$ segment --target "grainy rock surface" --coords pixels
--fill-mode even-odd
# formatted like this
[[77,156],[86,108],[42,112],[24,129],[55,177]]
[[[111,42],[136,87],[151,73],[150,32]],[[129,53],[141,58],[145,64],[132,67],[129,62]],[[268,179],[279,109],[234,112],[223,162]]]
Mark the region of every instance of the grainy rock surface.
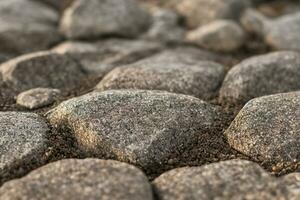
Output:
[[136,168],[127,164],[109,160],[87,159],[82,160],[70,159],[55,162],[44,166],[32,172],[23,178],[8,182],[0,188],[0,198],[4,200],[7,199],[13,200],[22,199],[38,200],[43,199],[47,200],[60,199],[67,199],[82,200],[86,199],[97,200],[106,200],[110,199],[119,200],[152,200],[152,193],[150,184],[144,174]]
[[103,92],[95,92],[76,98],[64,102],[48,113],[48,118],[53,126],[59,128],[67,127],[76,138],[79,144],[81,149],[89,155],[93,155],[99,157],[109,157],[123,161],[129,162],[142,167],[145,171],[158,171],[165,167],[170,159],[184,162],[179,159],[181,155],[197,144],[196,139],[202,142],[198,150],[198,154],[203,154],[203,159],[210,153],[215,152],[218,145],[214,145],[214,138],[220,138],[220,135],[213,131],[218,125],[221,114],[217,108],[209,104],[194,97],[163,92],[154,91],[132,90],[112,90]]
[[254,99],[248,102],[236,117],[225,133],[229,143],[232,147],[255,160],[262,162],[269,168],[271,168],[276,171],[285,168],[299,168],[300,166],[300,118],[300,92],[295,92],[293,93],[286,93],[267,96]]
[[286,51],[279,52],[276,52],[264,55],[256,56],[245,60],[231,69],[226,76],[220,91],[220,97],[221,101],[228,102],[234,104],[243,104],[253,98],[276,93],[295,91],[300,90],[300,54],[296,52]]
[[53,103],[60,94],[61,93],[60,90],[56,89],[46,88],[34,88],[36,89],[31,89],[21,93],[17,96],[17,104],[30,109],[34,109],[49,105]]
[[0,71],[4,81],[7,86],[6,91],[2,91],[2,95],[7,96],[13,96],[18,94],[23,91],[34,88],[41,87],[45,87],[56,88],[61,89],[65,91],[69,90],[74,89],[80,85],[80,80],[84,77],[84,73],[82,71],[81,66],[72,59],[65,55],[60,55],[55,53],[47,52],[39,52],[35,53],[24,55],[8,61],[4,63],[0,66]]
[[49,131],[50,131],[45,122],[39,115],[33,113],[11,112],[0,112],[0,185],[5,181],[20,176],[43,163],[44,157],[46,156],[45,153],[49,145],[47,137]]
[[41,3],[28,0],[11,0],[9,1],[0,1],[0,42],[1,44],[0,49],[0,53],[6,53],[11,54],[15,56],[20,54],[27,53],[40,50],[45,50],[62,39],[55,25],[59,21],[59,16],[57,12],[49,7]]
[[110,39],[109,40],[99,41],[93,43],[76,41],[65,42],[55,47],[53,51],[60,54],[65,54],[70,56],[82,65],[83,69],[90,74],[96,74],[100,77],[102,77],[111,70],[117,66],[131,63],[143,58],[151,55],[161,50],[163,45],[155,42],[149,42],[141,40]]
[[245,8],[249,7],[250,3],[246,0],[209,0],[211,1],[203,0],[190,0],[188,1],[181,1],[175,4],[176,10],[186,18],[189,27],[194,28],[207,24],[215,20],[220,19],[232,19],[237,20]]
[[290,173],[292,174],[285,175],[282,179],[283,184],[287,187],[289,196],[288,196],[290,200],[295,200],[299,199],[300,195],[300,173]]
[[155,192],[159,200],[166,200],[175,199],[180,200],[201,199],[205,200],[212,199],[222,199],[227,200],[236,199],[255,200],[275,199],[282,200],[287,199],[286,193],[286,189],[276,181],[275,177],[272,177],[255,163],[243,160],[230,160],[198,167],[192,167],[180,168],[172,170],[163,174],[154,180],[153,184],[155,189]]
[[86,38],[93,38],[101,36],[110,34],[128,37],[134,37],[138,35],[147,29],[151,22],[151,18],[149,14],[142,8],[138,4],[135,0],[100,0],[89,0],[89,4],[84,0],[77,0],[65,11],[61,23],[60,28],[64,35],[71,39]]
[[238,24],[233,21],[227,20],[217,20],[199,28],[195,30],[190,31],[187,35],[187,39],[188,41],[207,49],[210,49],[216,51],[221,51],[228,52],[233,51],[237,49],[242,46],[246,39],[246,35],[244,31]]
[[202,99],[209,99],[215,96],[220,86],[225,74],[224,67],[214,62],[201,61],[190,59],[188,63],[183,60],[179,60],[178,57],[163,56],[163,54],[142,60],[131,65],[119,67],[107,74],[100,83],[96,86],[96,90],[100,90],[100,91],[112,89],[135,89],[158,90],[162,90],[177,93],[186,94],[198,97]]

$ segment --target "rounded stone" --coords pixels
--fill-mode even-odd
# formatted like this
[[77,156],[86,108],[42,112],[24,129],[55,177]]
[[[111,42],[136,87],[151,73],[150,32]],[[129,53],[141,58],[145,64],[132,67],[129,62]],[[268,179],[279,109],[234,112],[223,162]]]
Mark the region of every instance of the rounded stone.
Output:
[[81,160],[71,159],[67,159],[48,164],[33,171],[21,179],[14,180],[6,183],[0,188],[0,198],[13,200],[22,199],[38,200],[41,199],[47,200],[60,199],[65,199],[82,200],[86,199],[95,200],[106,200],[110,199],[119,200],[153,200],[151,188],[146,177],[141,171],[134,167],[127,164],[109,160],[87,159]]
[[27,54],[8,61],[4,63],[0,66],[0,71],[2,75],[4,82],[9,86],[8,96],[13,96],[18,94],[23,91],[34,88],[41,87],[45,87],[61,89],[63,91],[68,91],[74,89],[80,85],[80,80],[85,77],[85,74],[83,73],[80,65],[72,59],[65,55],[62,55],[50,52],[36,52],[38,53]]
[[270,170],[278,172],[284,169],[294,170],[299,168],[300,160],[300,111],[300,92],[293,92],[278,94],[257,98],[249,101],[239,113],[226,131],[225,134],[231,147],[255,160],[261,162]]
[[286,200],[286,189],[277,182],[275,178],[271,176],[267,173],[255,163],[244,160],[229,160],[198,167],[188,167],[175,169],[163,174],[154,180],[153,184],[155,192],[159,200],[163,200],[176,199],[180,200],[201,199],[222,199],[226,200],[235,199],[245,199],[249,200],[253,199],[260,200],[271,199]]
[[283,185],[285,185],[286,186],[288,190],[289,200],[295,200],[299,199],[300,195],[300,173],[294,172],[296,173],[293,173],[283,176],[281,180]]
[[96,86],[96,90],[100,90],[100,91],[112,89],[133,89],[156,90],[160,90],[177,93],[190,95],[207,100],[212,98],[216,95],[225,75],[225,70],[222,65],[209,61],[200,61],[193,59],[179,60],[178,57],[171,57],[166,54],[160,54],[157,56],[151,57],[126,66],[121,66],[113,70],[104,77],[100,83]]
[[226,76],[220,91],[220,101],[225,103],[236,104],[243,104],[256,97],[278,93],[295,91],[300,90],[300,53],[289,51],[282,51],[280,52],[275,52],[246,59],[231,69]]
[[168,166],[168,161],[173,159],[175,164],[184,162],[183,155],[186,155],[189,150],[197,145],[197,150],[202,162],[210,156],[219,151],[225,151],[220,141],[221,136],[216,130],[219,125],[221,116],[219,109],[205,102],[193,97],[189,96],[157,91],[129,90],[113,90],[102,92],[93,92],[80,97],[71,99],[62,103],[47,114],[47,117],[52,125],[58,129],[62,130],[67,129],[73,134],[77,141],[82,152],[88,156],[92,155],[100,158],[107,157],[134,164],[141,167],[147,172],[151,173],[163,170]]
[[49,146],[48,139],[48,132],[50,131],[46,123],[39,115],[31,113],[11,112],[0,112],[0,185],[5,181],[13,178],[18,177],[28,172],[32,169],[37,167],[43,163],[46,157],[45,152]]
[[245,43],[246,35],[244,31],[236,22],[228,20],[217,20],[195,30],[190,31],[187,35],[187,40],[190,42],[200,46],[204,48],[216,51],[221,51],[228,52],[233,51],[239,48]]
[[88,2],[84,0],[77,0],[68,8],[65,11],[62,18],[60,28],[64,35],[71,39],[86,38],[93,38],[105,35],[110,35],[110,34],[128,37],[134,37],[138,35],[146,29],[147,29],[151,22],[151,18],[149,14],[142,8],[139,5],[135,0],[89,0]]
[[61,93],[60,90],[56,89],[46,88],[36,88],[34,89],[28,90],[19,94],[17,97],[17,104],[30,109],[42,108],[41,107],[47,106],[53,103],[60,94]]

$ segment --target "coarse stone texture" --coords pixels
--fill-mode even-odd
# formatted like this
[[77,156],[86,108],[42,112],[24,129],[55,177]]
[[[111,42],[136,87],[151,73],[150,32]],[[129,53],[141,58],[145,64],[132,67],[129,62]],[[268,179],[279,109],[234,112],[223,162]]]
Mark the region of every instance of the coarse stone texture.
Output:
[[151,22],[151,16],[134,0],[89,0],[88,2],[84,0],[77,0],[68,8],[65,11],[62,18],[60,28],[64,35],[71,39],[86,38],[93,38],[109,34],[128,37],[133,37],[137,36],[146,29],[147,29]]
[[4,200],[16,200],[20,199],[29,200],[42,200],[64,199],[83,200],[87,199],[94,200],[106,200],[110,199],[119,200],[153,200],[151,188],[146,177],[141,171],[134,167],[127,164],[109,160],[87,159],[82,160],[72,159],[67,159],[51,163],[33,171],[23,178],[5,183],[0,190],[0,198]]
[[244,9],[250,6],[250,2],[246,0],[208,0],[210,1],[204,0],[191,0],[187,1],[181,1],[175,4],[175,8],[182,16],[186,17],[187,23],[190,28],[195,28],[209,23],[215,20],[220,19],[229,19],[238,20],[240,16]]
[[231,69],[226,76],[220,91],[220,100],[223,102],[233,104],[243,104],[253,98],[271,94],[294,91],[300,90],[300,53],[289,51],[281,51],[253,57],[245,60]]
[[0,53],[3,53],[17,55],[45,49],[61,40],[61,37],[57,30],[56,25],[59,19],[59,15],[56,11],[41,3],[28,0],[12,0],[8,1],[0,1],[0,42],[1,44],[0,49]]
[[60,94],[61,93],[60,90],[56,89],[48,88],[34,88],[36,89],[31,89],[21,93],[17,96],[17,104],[30,109],[34,109],[43,107],[52,104]]
[[286,186],[289,192],[287,193],[289,194],[288,199],[291,200],[296,200],[300,198],[300,173],[292,173],[287,175],[286,175],[282,177],[282,184]]
[[180,26],[179,21],[180,23],[180,17],[178,14],[171,10],[161,9],[155,9],[152,14],[153,16],[153,20],[152,24],[149,29],[145,34],[143,37],[146,39],[153,40],[157,40],[161,42],[172,43],[180,43],[184,41],[185,30],[184,28]]
[[212,98],[216,95],[225,75],[225,71],[223,66],[213,62],[207,61],[189,60],[189,62],[184,62],[184,60],[180,60],[176,57],[158,55],[135,63],[127,66],[122,66],[115,69],[108,73],[96,87],[96,90],[100,90],[100,91],[112,89],[135,89],[156,90],[160,90],[177,93],[190,95],[207,100]]
[[231,147],[255,160],[263,163],[267,168],[276,172],[286,169],[299,169],[300,165],[300,116],[300,92],[291,92],[261,97],[249,101],[239,113],[226,131],[225,134]]
[[47,137],[49,129],[46,123],[39,115],[31,113],[13,112],[0,112],[0,185],[5,181],[22,175],[28,172],[32,169],[39,166],[43,161],[46,157],[45,153],[49,145]]
[[244,31],[236,22],[228,20],[217,20],[195,30],[190,31],[187,35],[187,41],[191,42],[204,48],[216,51],[221,51],[228,52],[236,50],[244,44],[246,37],[246,35]]
[[57,107],[48,113],[47,117],[52,125],[58,129],[64,130],[65,129],[75,136],[80,148],[88,156],[92,155],[101,158],[111,158],[126,162],[132,163],[142,168],[148,173],[153,173],[165,169],[169,162],[175,165],[184,163],[184,157],[193,147],[197,146],[197,155],[204,161],[210,156],[220,150],[225,153],[225,146],[222,146],[221,135],[215,130],[219,125],[222,114],[218,108],[196,98],[189,96],[157,91],[129,90],[113,90],[102,92],[93,92],[80,97],[71,99],[62,103]]
[[45,51],[46,52],[40,52],[24,55],[8,61],[4,63],[0,66],[0,71],[4,81],[7,86],[6,91],[1,91],[2,95],[10,97],[18,94],[29,89],[40,87],[47,87],[61,89],[62,91],[66,91],[74,89],[80,85],[80,81],[84,76],[80,65],[79,65],[73,60],[67,56]]
[[154,42],[139,40],[112,39],[107,39],[109,40],[98,41],[94,43],[83,42],[77,41],[73,41],[65,42],[55,47],[54,47],[53,51],[60,54],[66,54],[70,56],[82,65],[83,69],[88,73],[94,75],[96,74],[97,76],[102,77],[117,66],[131,63],[143,58],[151,55],[161,50],[162,49],[162,45],[158,43]]
[[272,199],[283,200],[287,199],[286,193],[286,189],[277,182],[275,178],[271,176],[267,173],[255,163],[244,160],[230,160],[198,167],[188,167],[175,169],[165,173],[155,179],[153,183],[158,200],[185,200],[198,199],[207,200],[212,199],[233,200],[261,200]]

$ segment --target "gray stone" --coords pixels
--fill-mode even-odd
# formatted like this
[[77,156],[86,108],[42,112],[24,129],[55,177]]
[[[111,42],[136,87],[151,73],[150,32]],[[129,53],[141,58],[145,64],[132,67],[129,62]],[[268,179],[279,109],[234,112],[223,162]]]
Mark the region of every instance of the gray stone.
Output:
[[134,37],[138,35],[146,29],[147,29],[151,22],[151,18],[149,14],[142,8],[138,4],[135,0],[89,0],[88,2],[84,0],[77,0],[68,8],[65,11],[62,19],[60,28],[64,35],[71,39],[86,38],[93,38],[105,35],[116,35],[128,37]]
[[0,50],[1,53],[7,53],[17,55],[45,49],[61,40],[61,37],[56,28],[56,24],[59,20],[59,16],[57,12],[43,4],[36,2],[28,0],[12,0],[8,1],[0,1],[0,41],[1,45]]
[[41,107],[47,106],[53,103],[60,94],[61,93],[60,90],[56,89],[46,88],[36,88],[34,89],[28,90],[19,94],[17,97],[17,104],[30,109],[42,108]]
[[44,51],[46,52],[40,52],[24,55],[8,61],[4,63],[0,66],[0,71],[2,75],[4,81],[8,86],[8,91],[0,91],[3,93],[8,93],[5,95],[13,96],[18,94],[29,89],[40,87],[47,87],[60,89],[63,91],[68,91],[74,89],[80,85],[80,80],[85,76],[81,69],[81,66],[77,64],[74,60],[65,55],[61,55]]
[[109,40],[100,41],[93,43],[75,41],[71,42],[65,42],[55,47],[52,51],[62,54],[66,54],[70,56],[82,65],[83,69],[88,73],[93,75],[97,74],[97,76],[102,77],[107,73],[119,65],[127,64],[131,63],[160,51],[162,47],[159,43],[143,41],[144,40],[135,40],[113,39],[107,39]]
[[249,7],[250,3],[248,0],[192,0],[186,1],[180,1],[174,5],[177,11],[186,18],[189,27],[194,28],[207,24],[215,20],[220,19],[229,19],[238,20],[241,14],[245,8]]
[[231,147],[255,160],[261,162],[270,170],[278,172],[284,169],[294,169],[299,168],[300,160],[300,111],[300,92],[294,92],[271,95],[250,100],[239,113],[226,131],[225,134]]
[[175,169],[163,174],[154,180],[153,184],[159,200],[168,200],[172,199],[181,200],[201,199],[205,200],[212,199],[233,200],[231,199],[240,200],[261,200],[272,199],[283,200],[287,199],[285,194],[286,189],[277,182],[275,178],[271,176],[256,164],[252,162],[243,160],[230,160],[197,167],[188,167]]
[[127,164],[109,160],[87,159],[82,160],[70,159],[55,162],[44,166],[38,169],[33,171],[23,178],[11,181],[4,184],[0,191],[0,199],[15,200],[19,199],[28,200],[42,200],[64,199],[83,200],[87,199],[94,200],[106,200],[110,199],[119,200],[153,200],[151,188],[146,177],[141,171],[134,167]]
[[191,42],[204,48],[216,51],[221,51],[228,52],[233,51],[239,48],[245,43],[246,35],[244,31],[238,24],[233,21],[227,20],[217,20],[195,30],[190,31],[187,35],[187,41]]
[[226,76],[220,91],[220,100],[225,103],[236,104],[243,104],[253,98],[271,94],[294,91],[300,90],[300,54],[296,52],[281,51],[253,57],[245,60],[231,69]]
[[[180,163],[184,162],[183,154],[187,153],[189,149],[198,144],[197,153],[204,161],[207,156],[212,155],[219,147],[224,153],[224,147],[216,143],[220,136],[215,130],[219,125],[222,115],[219,109],[205,102],[193,97],[165,92],[136,90],[112,90],[103,92],[95,92],[63,102],[57,107],[48,113],[47,117],[52,125],[59,129],[67,128],[75,137],[78,142],[80,149],[88,156],[111,158],[135,164],[139,166],[149,173],[160,171],[168,165],[168,161],[172,159]],[[202,141],[199,145],[197,141]]]
[[160,90],[177,93],[190,95],[207,100],[215,97],[222,82],[225,74],[224,67],[216,63],[207,61],[200,61],[191,59],[188,61],[180,60],[176,57],[165,56],[165,54],[154,56],[155,57],[148,58],[127,66],[122,66],[115,69],[108,73],[96,87],[96,90],[100,90],[100,91],[112,89],[135,89],[156,90]]
[[177,13],[176,13],[171,10],[159,9],[155,9],[153,12],[153,22],[150,28],[147,32],[143,37],[146,39],[153,40],[157,40],[161,42],[172,43],[180,43],[184,41],[185,29],[179,25],[180,18]]
[[299,51],[300,49],[300,34],[299,36],[300,28],[300,12],[296,12],[296,13],[291,14],[280,17],[271,22],[268,26],[265,27],[265,35],[264,35],[266,43],[268,44],[275,49],[280,50],[292,50]]
[[295,200],[299,199],[300,195],[300,173],[292,173],[287,175],[286,175],[282,177],[282,184],[286,186],[288,190],[289,198],[287,199],[291,200]]
[[49,130],[46,123],[41,117],[36,114],[31,113],[11,112],[0,112],[0,185],[5,181],[22,175],[28,172],[32,169],[39,166],[43,161],[46,157],[45,152],[49,146],[47,137]]

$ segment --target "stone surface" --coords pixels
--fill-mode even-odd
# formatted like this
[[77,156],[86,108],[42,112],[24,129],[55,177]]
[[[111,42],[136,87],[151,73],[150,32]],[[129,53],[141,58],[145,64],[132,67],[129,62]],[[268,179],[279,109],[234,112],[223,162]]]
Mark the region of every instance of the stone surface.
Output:
[[13,112],[0,112],[0,185],[5,181],[22,175],[28,172],[33,168],[37,167],[42,163],[46,156],[45,153],[49,146],[47,137],[49,130],[46,123],[39,115],[31,113]]
[[224,67],[221,65],[213,62],[193,60],[191,58],[188,63],[175,57],[165,56],[165,54],[161,54],[126,66],[122,66],[115,69],[108,73],[96,87],[96,90],[100,90],[100,91],[112,89],[135,89],[156,90],[160,90],[177,93],[190,95],[207,100],[212,98],[216,95],[224,77],[225,73]]
[[127,164],[109,160],[87,159],[82,160],[70,159],[55,162],[42,167],[32,172],[26,176],[20,179],[8,182],[1,187],[0,192],[0,198],[13,200],[22,199],[38,200],[41,199],[47,200],[60,199],[65,199],[82,200],[86,199],[97,200],[106,200],[110,199],[119,200],[152,200],[153,198],[150,184],[144,174],[136,168]]
[[296,12],[296,13],[283,16],[278,18],[273,21],[267,26],[265,28],[265,39],[266,43],[273,47],[274,49],[281,50],[292,50],[299,51],[300,49],[300,35],[298,34],[300,30],[300,12]]
[[9,96],[13,96],[18,94],[23,91],[34,88],[41,87],[46,87],[62,89],[62,91],[66,91],[74,89],[80,85],[80,80],[84,77],[84,73],[82,71],[81,66],[77,64],[74,60],[65,55],[61,55],[44,51],[46,52],[40,52],[24,55],[8,61],[4,63],[0,66],[0,71],[2,75],[4,81],[8,87],[7,90],[9,91],[1,91],[2,95]]
[[231,147],[255,160],[262,162],[265,166],[274,171],[279,171],[288,168],[299,168],[300,160],[300,111],[300,92],[294,92],[271,95],[250,100],[239,113],[226,131],[225,134]]
[[220,91],[220,100],[224,102],[228,102],[232,104],[243,104],[253,98],[271,94],[294,91],[300,90],[300,54],[296,52],[286,51],[281,51],[253,57],[245,60],[231,69],[226,76]]
[[286,175],[282,177],[282,184],[286,186],[288,188],[289,200],[295,200],[299,199],[300,195],[300,173],[292,173],[287,175]]
[[152,24],[149,29],[145,34],[143,37],[150,40],[157,40],[161,42],[172,43],[178,43],[183,42],[185,33],[185,29],[179,25],[180,19],[179,15],[171,10],[159,9],[155,9],[153,12],[153,20]]
[[188,41],[207,49],[210,49],[216,51],[223,51],[228,52],[233,51],[237,49],[242,46],[246,39],[246,35],[244,31],[238,24],[233,21],[227,20],[217,20],[195,30],[190,31],[187,35],[187,39]]
[[197,147],[197,154],[202,155],[202,160],[217,151],[218,148],[224,152],[224,147],[217,142],[221,136],[214,130],[219,126],[221,115],[220,111],[215,107],[194,97],[164,92],[154,91],[132,90],[112,90],[103,92],[95,92],[76,98],[71,99],[62,103],[57,107],[48,113],[47,117],[52,125],[59,129],[67,128],[75,137],[79,144],[80,148],[87,156],[91,155],[102,158],[107,157],[135,164],[143,168],[145,171],[150,173],[159,171],[163,169],[168,165],[168,161],[173,160],[180,163],[184,162],[182,156],[200,141],[201,144]]
[[69,6],[75,1],[73,0],[36,0],[34,1],[39,1],[47,4],[50,5],[59,10],[62,11]]
[[108,40],[98,41],[94,43],[83,42],[75,41],[65,42],[55,47],[52,51],[62,54],[66,54],[70,56],[82,65],[83,69],[90,74],[97,74],[97,76],[102,77],[111,70],[117,66],[131,63],[143,58],[151,55],[161,50],[163,45],[155,42],[149,42],[141,40],[110,39]]
[[176,199],[180,200],[201,199],[221,199],[228,200],[235,199],[256,200],[275,199],[282,200],[287,199],[285,188],[278,183],[274,177],[272,177],[256,164],[252,162],[243,160],[230,160],[198,167],[192,167],[180,168],[172,170],[163,174],[154,180],[153,184],[155,189],[155,192],[158,197],[157,199],[162,200]]
[[0,1],[0,44],[1,42],[0,51],[2,53],[7,53],[15,55],[19,55],[25,53],[34,52],[32,51],[44,50],[61,40],[61,37],[57,30],[56,25],[59,19],[59,16],[57,12],[49,7],[41,3],[28,0],[12,0],[8,1]]
[[139,7],[139,4],[134,0],[90,0],[87,2],[84,0],[76,0],[70,7],[65,10],[61,23],[60,28],[64,35],[71,39],[86,38],[93,38],[109,34],[122,36],[129,37],[134,37],[138,35],[146,29],[147,29],[151,21],[151,17],[143,8]]
[[195,28],[209,23],[217,19],[229,19],[238,20],[241,14],[245,8],[249,7],[250,3],[246,0],[209,0],[211,1],[203,0],[190,0],[188,1],[181,1],[174,4],[176,10],[185,17],[186,17],[187,23],[191,28]]
[[56,89],[46,88],[36,88],[34,89],[28,90],[19,94],[17,97],[17,104],[30,109],[42,108],[41,107],[47,106],[53,103],[60,94],[61,93],[60,90]]

